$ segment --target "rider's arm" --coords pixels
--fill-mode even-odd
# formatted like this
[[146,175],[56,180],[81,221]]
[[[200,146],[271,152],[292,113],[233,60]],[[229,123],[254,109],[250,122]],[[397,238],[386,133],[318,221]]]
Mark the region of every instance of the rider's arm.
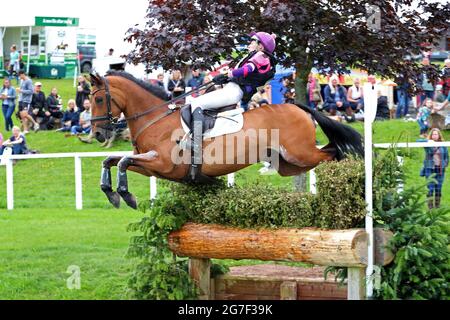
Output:
[[249,62],[250,63],[246,63],[243,67],[232,70],[232,76],[235,77],[245,77],[249,74],[253,72],[256,68],[256,67],[253,63]]

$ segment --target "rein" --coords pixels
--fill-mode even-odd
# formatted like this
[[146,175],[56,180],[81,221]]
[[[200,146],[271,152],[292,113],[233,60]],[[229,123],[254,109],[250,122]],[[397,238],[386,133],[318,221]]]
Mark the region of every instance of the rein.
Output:
[[[137,139],[143,131],[157,122],[173,113],[181,107],[177,106],[173,108],[170,107],[170,104],[200,90],[208,85],[207,91],[215,84],[211,81],[202,85],[195,89],[185,93],[177,97],[163,103],[159,105],[151,107],[143,112],[125,118],[125,121],[136,120],[162,107],[167,106],[170,108],[167,111],[160,115],[155,118],[151,119],[138,129],[137,133],[132,141],[133,146],[136,146]],[[120,110],[124,110],[123,109],[110,93],[109,85],[108,81],[106,77],[101,77],[104,83],[104,88],[96,89],[92,94],[93,97],[97,92],[104,90],[106,98],[107,114],[102,116],[99,116],[91,118],[91,123],[95,122],[104,121],[108,121],[107,125],[99,125],[99,127],[108,130],[114,130],[118,126],[118,122],[119,118],[113,116],[112,111],[111,104],[111,100]]]

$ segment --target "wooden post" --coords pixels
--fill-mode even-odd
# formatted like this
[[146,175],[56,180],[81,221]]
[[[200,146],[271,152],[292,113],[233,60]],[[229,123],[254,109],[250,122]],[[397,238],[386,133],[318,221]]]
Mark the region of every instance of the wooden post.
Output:
[[215,295],[216,291],[215,284],[215,278],[211,278],[210,281],[210,291],[209,300],[215,300]]
[[297,300],[297,283],[294,281],[284,281],[280,286],[280,300]]
[[348,300],[365,300],[365,268],[351,267],[348,268],[347,289],[347,296]]
[[191,277],[197,286],[199,293],[199,297],[198,295],[199,300],[209,300],[210,296],[211,287],[210,274],[210,269],[211,263],[210,259],[203,259],[189,258],[189,273]]

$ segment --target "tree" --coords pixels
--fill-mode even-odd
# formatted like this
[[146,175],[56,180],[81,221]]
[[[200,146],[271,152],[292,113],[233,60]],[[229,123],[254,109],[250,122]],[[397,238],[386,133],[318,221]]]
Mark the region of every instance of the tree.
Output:
[[406,78],[417,82],[420,74],[426,71],[429,79],[437,79],[438,71],[436,67],[429,67],[425,69],[419,64],[405,57],[420,54],[423,43],[437,44],[439,38],[446,34],[450,15],[450,4],[434,3],[428,0],[290,0],[154,0],[150,0],[147,14],[148,22],[144,30],[134,28],[130,29],[126,40],[136,42],[136,49],[128,55],[128,60],[135,63],[144,62],[151,68],[160,66],[169,69],[188,61],[202,61],[204,65],[212,65],[225,57],[229,58],[235,51],[237,37],[253,31],[273,32],[278,36],[276,56],[285,67],[295,66],[296,70],[295,90],[298,102],[305,102],[307,78],[313,66],[323,73],[338,72],[342,73],[349,72],[351,68],[362,68],[373,74],[379,74],[386,78],[393,78],[400,73]]
[[[306,82],[311,69],[315,67],[323,73],[340,72],[349,72],[350,68],[362,68],[371,73],[393,78],[399,73],[412,80],[417,80],[423,70],[421,65],[404,57],[420,54],[423,43],[437,44],[439,38],[445,36],[450,16],[450,4],[435,3],[423,0],[416,1],[410,0],[335,0],[331,1],[319,0],[249,0],[245,1],[219,0],[150,0],[147,15],[147,24],[143,30],[135,28],[130,29],[126,40],[136,42],[136,49],[128,55],[128,60],[134,63],[144,62],[150,68],[162,67],[170,69],[187,62],[201,61],[205,66],[210,66],[224,58],[230,58],[235,51],[237,35],[246,35],[251,31],[260,30],[274,33],[278,36],[276,54],[280,62],[287,67],[293,66],[297,69],[296,85],[297,99],[304,103]],[[432,79],[437,78],[437,68],[428,68],[427,71]]]

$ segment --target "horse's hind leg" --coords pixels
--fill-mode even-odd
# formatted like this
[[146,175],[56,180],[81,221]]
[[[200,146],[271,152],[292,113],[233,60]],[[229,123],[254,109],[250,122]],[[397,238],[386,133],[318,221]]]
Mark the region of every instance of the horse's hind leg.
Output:
[[302,173],[306,172],[312,169],[314,167],[308,166],[310,167],[301,167],[290,163],[285,160],[280,156],[277,170],[280,176],[291,176],[298,175]]
[[120,197],[118,193],[113,191],[112,188],[111,174],[111,170],[110,170],[112,166],[116,166],[122,158],[121,156],[111,156],[104,160],[102,169],[100,185],[102,190],[105,194],[110,202],[114,207],[119,208],[120,206]]
[[306,172],[314,168],[320,163],[324,161],[331,160],[333,156],[327,152],[324,152],[318,149],[314,150],[308,150],[307,155],[309,156],[301,155],[296,155],[287,151],[283,146],[280,146],[279,155],[279,162],[277,170],[281,176],[290,176],[297,175],[301,173]]
[[137,202],[135,196],[129,192],[128,188],[127,169],[131,166],[142,167],[142,162],[147,162],[156,159],[158,154],[154,150],[144,154],[140,154],[131,156],[126,156],[121,159],[117,165],[118,166],[117,185],[117,192],[128,205],[134,209],[137,209]]

